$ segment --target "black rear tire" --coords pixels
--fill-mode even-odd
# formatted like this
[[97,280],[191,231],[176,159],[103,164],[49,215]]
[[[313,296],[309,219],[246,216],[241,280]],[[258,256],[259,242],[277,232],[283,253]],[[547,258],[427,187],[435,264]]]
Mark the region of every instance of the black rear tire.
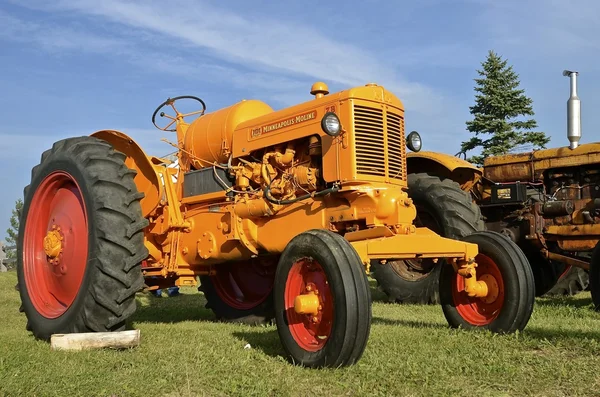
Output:
[[[277,263],[276,258],[258,258],[248,261],[227,263],[217,266],[217,274],[213,276],[200,276],[200,285],[197,290],[203,292],[207,302],[205,307],[214,313],[218,321],[251,325],[263,325],[272,323],[274,318],[273,283],[275,268]],[[257,286],[259,294],[255,294]],[[241,293],[241,296],[237,296],[236,292]],[[260,271],[254,271],[258,266]]]
[[[443,312],[449,324],[453,328],[475,329],[479,328],[489,330],[496,333],[510,333],[523,330],[531,317],[535,298],[533,273],[525,256],[520,248],[514,243],[499,233],[488,231],[474,233],[462,239],[478,245],[479,249],[477,273],[477,279],[482,280],[485,275],[493,275],[496,279],[499,293],[496,300],[486,303],[480,298],[470,298],[456,286],[462,277],[457,274],[451,265],[445,263],[442,268],[440,282],[440,296]],[[485,266],[491,259],[492,265]]]
[[[290,241],[280,258],[276,273],[275,284],[275,316],[279,337],[289,361],[309,367],[340,367],[354,364],[360,359],[366,347],[369,335],[372,315],[370,293],[367,276],[361,260],[351,244],[341,236],[326,230],[310,230],[300,234]],[[311,316],[296,313],[290,300],[296,296],[295,290],[304,291],[312,291],[307,287],[314,283],[315,287],[319,286],[319,312],[314,318],[318,320],[314,326],[317,334],[328,333],[319,338],[309,333]]]
[[[485,227],[479,207],[474,203],[469,193],[462,190],[459,184],[450,179],[445,179],[425,173],[408,174],[408,193],[417,208],[416,226],[424,226],[444,237],[459,239],[476,231],[484,231]],[[371,266],[372,277],[377,281],[378,287],[387,297],[389,302],[418,304],[439,304],[439,281],[441,265],[435,264],[429,259],[424,260],[408,260],[388,261],[385,265],[377,261],[372,261]]]
[[[27,317],[27,328],[39,339],[48,340],[52,334],[103,331],[119,331],[125,329],[127,321],[136,310],[135,294],[143,288],[144,283],[141,270],[141,262],[149,256],[144,244],[144,229],[149,223],[142,215],[140,200],[144,197],[138,191],[134,182],[135,171],[125,167],[125,156],[106,142],[93,137],[68,138],[57,142],[50,149],[42,154],[41,163],[33,168],[30,185],[24,189],[24,201],[17,245],[17,266],[19,290],[23,309]],[[71,286],[76,292],[74,299],[61,316],[51,316],[36,308],[34,301],[39,302],[39,294],[44,292],[44,283],[35,282],[41,278],[34,273],[41,271],[52,272],[52,265],[45,262],[43,266],[33,265],[33,258],[47,257],[43,250],[31,249],[39,246],[25,232],[27,228],[46,228],[45,222],[55,221],[47,219],[33,219],[29,216],[34,195],[43,182],[58,174],[69,175],[78,186],[86,209],[87,229],[80,232],[87,233],[87,256],[81,256],[84,266],[81,282]],[[63,258],[66,271],[72,263]],[[27,254],[24,258],[24,241]],[[46,290],[46,297],[50,296]]]

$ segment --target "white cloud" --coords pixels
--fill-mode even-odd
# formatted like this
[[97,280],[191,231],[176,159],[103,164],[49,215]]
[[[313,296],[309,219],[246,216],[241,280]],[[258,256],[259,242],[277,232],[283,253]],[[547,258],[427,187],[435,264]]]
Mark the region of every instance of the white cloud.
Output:
[[[163,55],[156,51],[151,60],[139,50],[135,52],[135,58],[148,67],[159,68],[190,76],[187,69],[199,61],[211,66],[195,69],[222,78],[224,68],[229,82],[239,87],[257,89],[268,87],[275,98],[289,98],[289,89],[298,87],[298,83],[309,77],[345,86],[361,85],[373,81],[380,83],[402,98],[413,112],[430,113],[431,109],[441,107],[444,98],[439,92],[418,82],[403,77],[396,72],[395,65],[360,47],[350,38],[346,41],[335,40],[332,36],[323,34],[314,28],[275,18],[263,17],[251,19],[228,10],[217,8],[204,2],[181,0],[171,2],[166,7],[164,2],[151,1],[128,1],[105,0],[101,2],[88,0],[72,0],[49,3],[34,1],[18,3],[19,5],[54,12],[58,11],[95,19],[151,34],[172,46]],[[204,55],[255,70],[251,73],[240,72],[237,68],[218,66],[198,54],[198,47]],[[169,54],[187,54],[174,61]],[[262,81],[272,81],[268,85]]]

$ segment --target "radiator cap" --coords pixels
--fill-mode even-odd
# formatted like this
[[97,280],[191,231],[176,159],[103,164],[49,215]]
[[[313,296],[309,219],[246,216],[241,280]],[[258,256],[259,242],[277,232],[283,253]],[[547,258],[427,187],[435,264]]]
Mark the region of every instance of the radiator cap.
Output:
[[327,85],[323,82],[317,82],[312,85],[311,89],[310,94],[315,96],[316,98],[320,98],[324,96],[325,95],[329,94],[329,90]]

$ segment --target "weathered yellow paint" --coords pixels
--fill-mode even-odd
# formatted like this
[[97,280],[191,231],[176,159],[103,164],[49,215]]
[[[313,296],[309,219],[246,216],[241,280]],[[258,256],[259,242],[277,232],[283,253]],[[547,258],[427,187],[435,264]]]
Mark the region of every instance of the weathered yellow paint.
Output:
[[600,163],[600,143],[591,143],[587,144],[583,144],[572,150],[568,147],[563,147],[540,150],[523,153],[489,157],[484,162],[484,176],[495,182],[535,181],[540,179],[542,175],[546,170],[564,167],[574,167],[584,165]]

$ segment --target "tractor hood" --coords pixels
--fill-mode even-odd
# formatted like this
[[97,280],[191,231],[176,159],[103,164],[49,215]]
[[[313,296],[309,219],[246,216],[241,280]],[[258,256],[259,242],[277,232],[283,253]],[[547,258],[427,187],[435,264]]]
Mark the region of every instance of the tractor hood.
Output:
[[484,177],[489,179],[494,182],[534,181],[542,179],[544,172],[549,169],[554,169],[568,167],[574,167],[592,164],[598,164],[600,161],[600,143],[580,144],[577,148],[571,149],[567,146],[563,147],[540,150],[525,153],[513,154],[509,154],[500,156],[488,157],[484,162]]

